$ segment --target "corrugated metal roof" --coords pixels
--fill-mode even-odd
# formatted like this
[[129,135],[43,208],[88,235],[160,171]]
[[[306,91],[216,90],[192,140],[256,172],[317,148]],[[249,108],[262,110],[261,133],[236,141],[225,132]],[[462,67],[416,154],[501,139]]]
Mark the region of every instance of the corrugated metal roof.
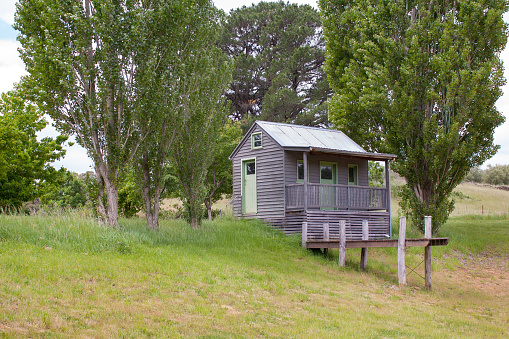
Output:
[[311,127],[286,124],[261,121],[256,121],[256,123],[284,148],[303,147],[326,149],[351,152],[361,152],[366,153],[366,151],[341,131]]

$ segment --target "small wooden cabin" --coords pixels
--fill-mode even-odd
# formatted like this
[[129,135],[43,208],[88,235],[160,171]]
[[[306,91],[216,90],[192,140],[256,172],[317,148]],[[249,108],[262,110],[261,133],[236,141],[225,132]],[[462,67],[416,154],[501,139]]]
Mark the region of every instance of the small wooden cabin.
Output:
[[[390,193],[390,162],[396,155],[366,152],[357,144],[341,131],[261,121],[256,121],[230,156],[233,166],[233,214],[238,217],[259,218],[281,229],[286,233],[301,233],[302,222],[307,222],[308,238],[321,237],[324,223],[328,224],[331,238],[339,237],[339,220],[346,220],[347,239],[362,239],[362,220],[369,220],[370,239],[387,238],[391,236]],[[368,160],[385,161],[386,175],[386,187],[369,187]]]

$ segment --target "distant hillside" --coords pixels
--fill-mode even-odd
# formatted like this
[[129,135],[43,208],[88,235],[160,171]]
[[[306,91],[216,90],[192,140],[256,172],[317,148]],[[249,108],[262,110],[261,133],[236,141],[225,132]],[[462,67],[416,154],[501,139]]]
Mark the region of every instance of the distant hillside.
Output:
[[[483,184],[471,183],[462,183],[454,190],[455,208],[451,216],[474,215],[494,215],[509,214],[509,188],[506,186],[495,186]],[[399,204],[398,203],[399,200],[393,196],[391,208],[394,216],[398,215]],[[398,180],[398,178],[393,186],[393,190],[397,190],[403,184],[403,180]]]

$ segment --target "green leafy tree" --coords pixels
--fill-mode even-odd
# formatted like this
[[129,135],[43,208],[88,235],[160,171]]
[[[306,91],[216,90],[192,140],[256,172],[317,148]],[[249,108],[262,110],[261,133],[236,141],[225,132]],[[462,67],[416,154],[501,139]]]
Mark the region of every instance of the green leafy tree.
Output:
[[136,158],[135,166],[141,188],[148,227],[152,229],[158,229],[160,201],[171,184],[169,166],[173,142],[183,127],[185,116],[181,116],[180,106],[186,104],[185,97],[188,93],[187,83],[195,81],[186,77],[200,77],[199,70],[191,70],[189,65],[195,64],[206,46],[210,44],[210,39],[214,40],[214,36],[220,13],[209,0],[183,0],[179,1],[153,1],[154,11],[144,13],[143,41],[138,54],[138,76],[137,80],[138,96],[137,108],[144,118],[145,123],[140,124],[142,134],[146,136]]
[[200,225],[203,212],[203,204],[207,190],[205,184],[208,170],[214,158],[214,153],[218,146],[218,140],[227,115],[223,94],[231,80],[232,65],[226,59],[221,51],[214,46],[214,33],[218,31],[218,27],[212,24],[209,30],[209,39],[203,41],[202,49],[197,52],[196,56],[185,65],[185,75],[179,87],[181,102],[178,109],[179,115],[182,120],[182,129],[173,143],[173,158],[175,171],[180,183],[180,194],[183,201],[186,218],[194,229]]
[[230,155],[240,141],[243,135],[242,130],[238,122],[227,121],[217,142],[217,146],[214,152],[214,156],[211,164],[208,169],[206,179],[205,181],[206,193],[204,201],[207,212],[208,219],[212,221],[212,205],[224,195],[231,195],[233,190],[232,163],[229,158]]
[[59,130],[75,134],[78,142],[84,147],[94,162],[100,189],[108,202],[103,210],[109,225],[116,227],[118,220],[118,182],[120,174],[132,159],[144,137],[140,133],[139,122],[148,123],[137,117],[136,63],[138,48],[145,36],[139,33],[144,25],[142,12],[151,11],[150,2],[123,0],[64,0],[60,1],[46,0],[37,1],[21,0],[17,5],[14,27],[20,32],[18,39],[22,45],[21,56],[30,75],[30,86],[34,99],[54,120]]
[[280,122],[291,122],[308,125],[326,124],[327,120],[326,100],[330,92],[326,78],[322,68],[325,58],[321,24],[318,12],[310,6],[281,2],[265,2],[231,11],[224,26],[224,31],[221,46],[224,52],[235,60],[235,68],[232,81],[226,95],[231,102],[230,116],[235,120],[243,120],[251,116],[266,120]]
[[509,165],[500,165],[492,166],[488,165],[487,169],[485,171],[484,182],[493,185],[509,185]]
[[55,138],[45,137],[38,141],[36,134],[42,130],[47,124],[41,112],[36,106],[25,99],[22,94],[22,88],[1,94],[0,99],[0,207],[9,207],[20,208],[22,204],[42,195],[47,188],[58,176],[58,172],[51,166],[52,162],[64,156],[65,152],[63,146],[68,137],[62,135]]
[[472,168],[471,168],[469,172],[465,177],[464,181],[478,183],[482,183],[484,180],[485,175],[484,171],[479,167],[481,166],[476,166]]
[[86,183],[85,179],[77,174],[69,171],[62,168],[58,173],[55,179],[45,193],[40,199],[42,204],[48,206],[64,208],[73,208],[71,209],[85,207],[90,200],[87,194]]
[[134,217],[137,213],[141,211],[143,207],[143,200],[137,176],[136,176],[134,168],[131,166],[124,171],[122,173],[119,180],[119,188],[118,192],[119,198],[119,211],[124,217],[129,218]]
[[444,223],[454,206],[451,193],[472,167],[479,165],[495,154],[498,148],[493,142],[494,129],[504,122],[504,117],[494,106],[501,93],[501,87],[505,82],[500,54],[506,43],[507,29],[501,15],[507,11],[507,2],[499,0],[475,1],[376,1],[372,0],[342,1],[320,0],[327,51],[326,72],[334,94],[329,103],[329,118],[336,128],[340,128],[368,150],[393,153],[398,156],[392,169],[407,180],[402,192],[402,207],[422,230],[424,215],[432,215],[434,233]]
[[368,174],[369,172],[369,186],[376,187],[383,187],[385,183],[385,171],[384,167],[381,166],[380,163],[373,161],[369,161],[368,163],[369,169]]

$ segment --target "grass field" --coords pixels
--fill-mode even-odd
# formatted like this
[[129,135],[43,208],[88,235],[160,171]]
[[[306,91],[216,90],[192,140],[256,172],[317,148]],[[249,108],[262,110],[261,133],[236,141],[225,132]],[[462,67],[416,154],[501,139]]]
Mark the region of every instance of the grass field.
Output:
[[[370,249],[367,272],[358,271],[359,251],[347,251],[347,267],[341,270],[337,265],[337,250],[325,256],[302,250],[299,237],[287,237],[259,222],[225,218],[221,221],[205,222],[201,229],[195,231],[181,221],[163,221],[159,232],[148,231],[142,219],[121,220],[119,230],[101,227],[88,217],[76,212],[50,216],[0,216],[0,337],[63,337],[92,338],[185,337],[225,338],[258,337],[373,337],[457,337],[507,337],[509,330],[509,269],[509,220],[508,216],[452,218],[439,235],[452,237],[449,247],[433,248],[433,292],[423,291],[423,278],[412,272],[408,277],[409,287],[401,292],[397,287],[396,249]],[[412,268],[422,261],[423,249],[412,249],[407,251],[407,264]],[[423,276],[422,264],[416,271]]]
[[[453,193],[453,197],[455,201],[455,208],[451,215],[453,217],[474,215],[489,216],[509,214],[509,191],[500,189],[493,186],[471,183],[462,183],[456,187]],[[391,200],[391,208],[393,216],[397,216],[400,213],[398,204],[399,200],[393,196]],[[398,177],[393,180],[393,191],[397,191],[404,183],[403,179]]]

